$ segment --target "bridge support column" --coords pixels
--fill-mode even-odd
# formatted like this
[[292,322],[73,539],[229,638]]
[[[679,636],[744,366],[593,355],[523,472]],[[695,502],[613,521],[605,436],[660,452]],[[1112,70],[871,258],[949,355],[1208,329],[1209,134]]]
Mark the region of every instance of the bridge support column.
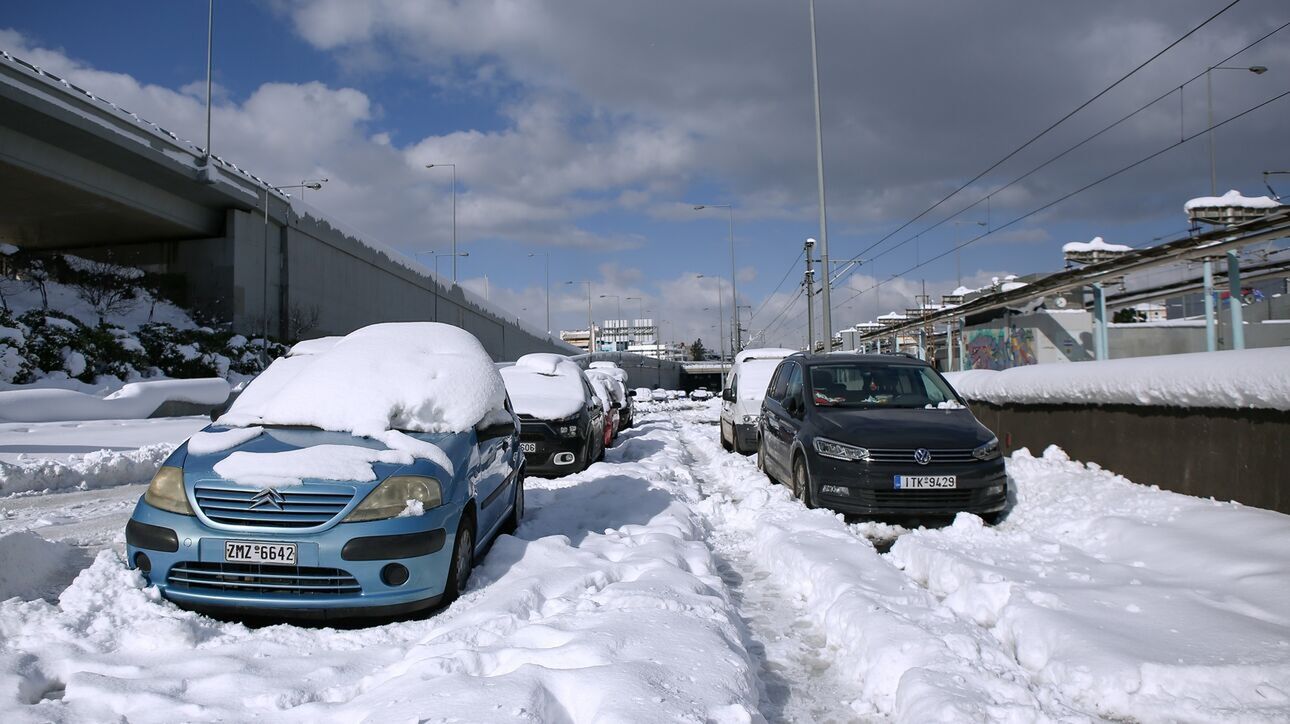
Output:
[[1217,336],[1214,294],[1215,294],[1212,263],[1211,259],[1205,259],[1203,263],[1204,302],[1206,329],[1206,350],[1212,352],[1217,350]]
[[1231,338],[1231,348],[1235,350],[1245,349],[1243,322],[1243,308],[1241,300],[1241,277],[1238,251],[1227,251],[1229,298],[1230,315],[1232,327]]

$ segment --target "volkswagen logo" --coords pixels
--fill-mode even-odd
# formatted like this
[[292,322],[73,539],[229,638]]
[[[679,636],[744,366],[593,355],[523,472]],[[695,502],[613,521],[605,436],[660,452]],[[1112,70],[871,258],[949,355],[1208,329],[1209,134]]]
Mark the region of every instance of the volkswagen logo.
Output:
[[929,450],[925,448],[919,448],[914,451],[913,455],[914,461],[921,465],[928,465],[932,460],[932,456]]
[[254,495],[251,499],[252,503],[249,509],[254,509],[264,505],[270,505],[280,511],[283,510],[285,499],[283,495],[274,489],[270,488],[265,488]]

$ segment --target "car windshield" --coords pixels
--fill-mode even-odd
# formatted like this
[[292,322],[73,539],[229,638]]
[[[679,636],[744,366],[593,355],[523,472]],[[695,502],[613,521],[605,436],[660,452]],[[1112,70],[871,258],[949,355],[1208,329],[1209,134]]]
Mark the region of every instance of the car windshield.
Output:
[[938,407],[945,403],[957,403],[958,399],[946,383],[928,367],[916,365],[886,364],[855,362],[811,366],[810,373],[812,399],[815,405],[823,407],[910,408]]

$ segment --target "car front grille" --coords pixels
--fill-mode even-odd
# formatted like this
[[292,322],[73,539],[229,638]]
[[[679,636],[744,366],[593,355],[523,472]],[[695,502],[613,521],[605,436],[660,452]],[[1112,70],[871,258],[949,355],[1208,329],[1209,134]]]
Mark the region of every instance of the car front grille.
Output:
[[350,486],[300,487],[276,491],[281,499],[280,505],[261,501],[257,506],[255,498],[261,491],[203,482],[196,485],[194,491],[195,500],[202,513],[213,522],[234,526],[259,527],[308,528],[324,525],[334,519],[352,500],[356,491]]
[[[956,464],[976,462],[972,449],[927,449],[931,456],[930,466],[940,463],[947,464],[951,463]],[[869,448],[869,462],[884,463],[915,463],[914,457],[915,449],[879,449]]]
[[852,488],[847,499],[851,502],[865,507],[935,511],[946,512],[983,504],[986,500],[985,489],[902,490],[875,490]]
[[361,586],[351,574],[341,569],[312,567],[280,566],[253,564],[187,561],[177,564],[171,568],[167,577],[167,585],[195,589],[272,594],[312,596],[355,594],[361,593]]

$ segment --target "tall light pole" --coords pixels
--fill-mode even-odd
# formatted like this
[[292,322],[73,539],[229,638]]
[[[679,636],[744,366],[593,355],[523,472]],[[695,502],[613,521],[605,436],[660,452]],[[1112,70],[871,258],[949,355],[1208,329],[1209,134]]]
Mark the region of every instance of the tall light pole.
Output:
[[545,272],[545,291],[546,313],[546,327],[548,338],[551,334],[550,307],[550,290],[549,286],[550,280],[549,269],[549,252],[532,252],[527,255],[530,257],[541,256],[544,258]]
[[588,353],[595,353],[595,339],[593,318],[592,311],[592,282],[588,280],[572,280],[564,282],[566,285],[585,284],[587,291],[587,310],[588,332]]
[[270,190],[274,189],[280,191],[297,188],[303,189],[308,188],[319,191],[322,187],[322,182],[311,181],[300,184],[278,187],[265,184],[264,211],[263,258],[262,257],[263,275],[262,304],[262,362],[266,367],[269,361],[267,349],[268,339],[268,328],[269,264],[268,260],[269,236],[269,210]]
[[[722,294],[721,286],[722,278],[719,276],[709,278],[716,278],[718,285],[718,292],[717,296],[718,304],[718,319],[719,341],[721,358],[724,359],[725,353],[724,330],[722,327],[722,322],[724,315],[721,298]],[[704,274],[697,274],[696,279],[706,278]]]
[[830,267],[827,228],[825,180],[822,141],[821,109],[814,0],[809,0],[809,5],[814,111],[815,119],[819,221],[819,231],[822,267],[826,278],[822,287],[822,334],[825,341],[824,353],[830,353],[832,345],[831,305],[831,284],[828,278]]
[[301,200],[305,200],[305,189],[316,189],[320,188],[322,184],[326,183],[330,180],[326,178],[319,179],[302,179],[299,186],[301,189]]
[[957,284],[958,287],[962,287],[960,250],[959,229],[961,225],[968,224],[985,227],[987,222],[977,221],[955,220],[952,223],[955,229],[955,257]]
[[[733,206],[729,204],[708,204],[704,205],[695,205],[693,210],[700,211],[709,208],[725,208],[728,212],[728,223],[731,260],[732,290],[732,313],[737,303],[737,293],[736,280],[737,272],[735,256],[735,248],[733,230]],[[733,328],[735,332],[734,346],[736,351],[740,345],[736,323]]]
[[457,245],[456,191],[456,163],[432,163],[426,165],[426,169],[432,169],[438,167],[450,167],[452,175],[452,246],[454,257],[452,275],[454,285],[456,285],[458,280],[456,259]]
[[1246,67],[1218,66],[1209,67],[1206,71],[1207,113],[1207,130],[1211,170],[1211,195],[1217,196],[1215,135],[1212,96],[1212,70],[1230,70],[1245,71],[1260,75],[1267,72],[1268,67],[1255,65]]

